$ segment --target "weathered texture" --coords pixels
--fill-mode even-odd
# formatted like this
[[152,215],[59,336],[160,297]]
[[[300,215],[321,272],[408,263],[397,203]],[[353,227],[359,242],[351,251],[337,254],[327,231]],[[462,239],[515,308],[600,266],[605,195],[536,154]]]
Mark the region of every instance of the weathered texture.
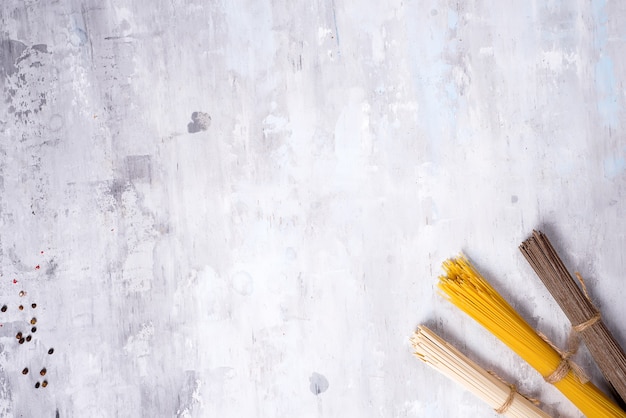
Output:
[[[534,227],[546,229],[568,266],[583,273],[606,322],[620,344],[626,341],[623,273],[626,269],[626,145],[623,139],[626,5],[604,1],[368,1],[140,1],[4,0],[0,2],[0,83],[0,294],[9,310],[0,314],[0,415],[44,417],[310,417],[363,416],[466,417],[494,415],[484,405],[413,359],[408,338],[422,322],[462,349],[483,355],[505,379],[522,383],[519,390],[547,401],[547,411],[577,417],[573,407],[485,331],[437,297],[433,289],[441,261],[463,249],[507,299],[537,327],[558,343],[570,326],[516,248]],[[31,342],[20,345],[14,333],[26,331],[36,301],[37,330]],[[42,366],[47,368],[48,387],[34,390]],[[585,352],[579,362],[598,376]],[[15,308],[26,297],[25,310]]]

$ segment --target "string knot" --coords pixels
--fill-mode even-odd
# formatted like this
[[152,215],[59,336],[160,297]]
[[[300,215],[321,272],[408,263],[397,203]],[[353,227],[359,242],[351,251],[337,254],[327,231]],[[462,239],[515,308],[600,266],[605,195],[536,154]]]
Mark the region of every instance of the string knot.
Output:
[[599,311],[595,306],[591,300],[589,296],[585,282],[579,272],[574,272],[581,286],[585,296],[590,303],[593,307],[595,313],[592,317],[585,321],[577,325],[573,325],[572,328],[574,331],[579,333],[601,320],[601,315]]
[[523,397],[535,405],[539,405],[540,402],[538,400],[519,393],[515,384],[509,384],[496,373],[494,371],[488,370],[488,373],[496,378],[501,382],[508,386],[510,390],[506,400],[504,402],[500,407],[494,409],[495,412],[499,414],[503,414],[507,412],[509,408],[513,403],[516,394]]
[[566,377],[570,370],[578,379],[582,384],[586,384],[589,380],[589,378],[581,367],[570,358],[575,355],[578,349],[579,343],[579,338],[577,333],[571,333],[569,338],[567,351],[563,351],[551,342],[545,335],[538,331],[539,336],[558,353],[562,360],[553,372],[546,376],[544,376],[544,380],[550,384],[554,384]]
[[509,394],[507,398],[503,404],[498,408],[493,410],[497,413],[500,414],[504,414],[509,408],[512,404],[516,393],[517,393],[517,389],[515,385],[514,384],[510,384],[509,386],[510,390]]

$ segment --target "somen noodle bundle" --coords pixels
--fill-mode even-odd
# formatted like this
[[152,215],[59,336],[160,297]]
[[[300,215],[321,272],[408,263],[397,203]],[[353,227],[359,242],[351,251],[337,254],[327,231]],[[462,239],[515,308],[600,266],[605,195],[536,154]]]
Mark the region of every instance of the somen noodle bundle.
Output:
[[411,339],[417,357],[441,373],[462,386],[486,403],[497,412],[508,417],[517,418],[549,418],[550,416],[538,408],[532,401],[518,393],[514,385],[510,385],[494,374],[487,371],[476,364],[451,345],[425,326],[420,326]]

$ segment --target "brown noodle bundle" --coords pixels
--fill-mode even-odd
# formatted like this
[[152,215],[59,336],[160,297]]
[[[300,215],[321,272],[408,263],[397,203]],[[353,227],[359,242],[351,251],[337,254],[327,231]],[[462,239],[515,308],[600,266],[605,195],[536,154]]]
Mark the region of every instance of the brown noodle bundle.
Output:
[[557,302],[572,324],[572,333],[581,336],[604,376],[612,385],[622,399],[626,402],[626,357],[623,351],[603,322],[599,312],[588,297],[585,285],[581,277],[577,274],[583,289],[578,286],[567,270],[544,233],[534,230],[532,236],[521,244],[520,249],[536,273]]

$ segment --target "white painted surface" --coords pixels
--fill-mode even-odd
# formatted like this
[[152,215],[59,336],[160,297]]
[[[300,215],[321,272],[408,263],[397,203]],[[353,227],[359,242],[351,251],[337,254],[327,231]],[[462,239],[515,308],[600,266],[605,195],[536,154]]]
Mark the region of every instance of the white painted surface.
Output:
[[[579,417],[568,401],[485,331],[434,293],[441,261],[464,250],[502,293],[537,327],[562,343],[567,331],[567,321],[516,249],[535,226],[548,232],[570,268],[581,271],[617,340],[626,344],[624,285],[626,158],[624,90],[626,9],[618,2],[594,1],[507,2],[407,1],[352,2],[230,1],[4,1],[0,5],[4,99],[0,109],[2,193],[0,199],[1,293],[10,310],[1,317],[0,415],[12,417],[147,417],[495,417],[483,404],[412,358],[408,337],[419,323],[429,324],[479,362],[518,382],[524,392],[540,397],[554,416]],[[29,317],[16,309],[21,288],[37,303],[38,329],[33,342],[20,346],[13,336]],[[34,390],[38,365],[46,363],[50,386]],[[585,351],[580,362],[599,378]],[[32,371],[25,377],[20,372],[27,363]]]

